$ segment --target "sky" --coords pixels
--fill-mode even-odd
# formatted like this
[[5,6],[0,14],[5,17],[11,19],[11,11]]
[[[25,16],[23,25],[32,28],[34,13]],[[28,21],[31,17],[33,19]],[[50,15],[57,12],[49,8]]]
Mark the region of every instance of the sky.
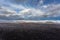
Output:
[[60,0],[0,0],[0,20],[60,20]]

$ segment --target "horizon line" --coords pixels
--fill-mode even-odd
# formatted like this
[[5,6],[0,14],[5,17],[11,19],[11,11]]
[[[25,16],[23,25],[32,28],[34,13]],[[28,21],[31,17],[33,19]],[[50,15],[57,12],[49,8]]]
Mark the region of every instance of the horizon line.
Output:
[[0,23],[57,23],[55,24],[60,23],[60,20],[42,20],[36,21],[38,20],[0,20]]

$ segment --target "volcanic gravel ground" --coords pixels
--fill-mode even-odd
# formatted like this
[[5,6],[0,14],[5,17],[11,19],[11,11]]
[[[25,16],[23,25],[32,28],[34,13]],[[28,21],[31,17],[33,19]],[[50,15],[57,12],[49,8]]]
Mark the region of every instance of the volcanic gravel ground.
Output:
[[34,23],[0,23],[0,40],[60,40],[60,24],[48,24]]

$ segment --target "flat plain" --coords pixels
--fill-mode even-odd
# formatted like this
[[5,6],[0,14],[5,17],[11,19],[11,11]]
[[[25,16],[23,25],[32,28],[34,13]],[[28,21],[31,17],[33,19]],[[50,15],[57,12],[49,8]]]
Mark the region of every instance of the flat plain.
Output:
[[42,23],[0,23],[0,40],[60,40],[60,24],[53,24],[55,23],[50,24],[46,23],[48,24]]

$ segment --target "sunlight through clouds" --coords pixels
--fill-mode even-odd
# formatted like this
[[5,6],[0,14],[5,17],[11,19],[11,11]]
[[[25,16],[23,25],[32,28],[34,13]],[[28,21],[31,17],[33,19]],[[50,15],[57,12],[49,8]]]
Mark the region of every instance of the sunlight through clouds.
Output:
[[[36,19],[38,20],[42,20],[42,17],[43,19],[48,20],[48,18],[50,18],[50,20],[53,20],[51,18],[57,18],[58,17],[59,18],[60,17],[60,3],[51,3],[51,4],[48,3],[48,4],[44,4],[45,1],[47,0],[39,0],[38,1],[36,0],[36,3],[35,2],[34,0],[33,1],[31,0],[30,2],[29,0],[16,0],[16,1],[13,0],[2,0],[0,1],[0,19],[3,19],[3,20],[36,20]],[[35,7],[31,5],[35,5]],[[14,1],[13,3],[12,1]],[[15,2],[17,2],[15,3]],[[22,2],[20,3],[20,2]],[[32,4],[32,3],[34,3]],[[18,3],[19,2],[19,3]],[[32,2],[32,3],[31,2]],[[36,4],[36,5],[35,5]],[[38,18],[38,19],[37,19]]]

